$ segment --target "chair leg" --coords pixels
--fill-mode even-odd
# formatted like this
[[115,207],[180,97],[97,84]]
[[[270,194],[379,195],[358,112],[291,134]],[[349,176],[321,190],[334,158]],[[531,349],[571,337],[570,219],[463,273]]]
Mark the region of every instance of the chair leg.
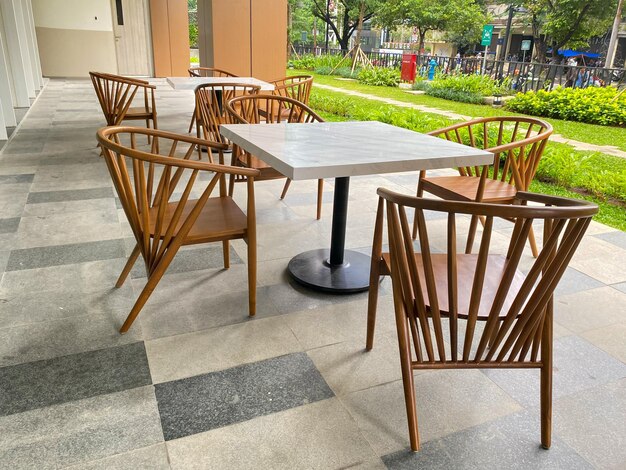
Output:
[[318,182],[317,203],[317,208],[316,219],[319,220],[321,219],[322,206],[323,194],[323,190],[324,180],[319,178]]
[[[146,119],[146,128],[149,129],[150,129],[150,118]],[[151,139],[150,135],[147,135],[147,142],[149,146],[151,143]]]
[[[158,129],[157,122],[157,117],[155,113],[152,118],[153,123],[153,127],[155,130]],[[155,137],[156,144],[155,145],[155,149],[156,153],[159,153],[159,138],[157,137]]]
[[465,253],[467,254],[471,254],[472,249],[474,241],[478,220],[478,216],[472,216],[468,233],[468,235]]
[[126,333],[129,329],[142,309],[161,279],[166,269],[169,264],[170,260],[161,269],[157,268],[149,278],[147,282],[139,296],[120,330],[122,334]]
[[225,240],[221,243],[223,243],[223,253],[224,269],[229,269],[230,267],[230,247],[229,240]]
[[375,329],[378,295],[380,279],[380,274],[379,269],[380,261],[372,258],[370,273],[370,281],[368,294],[367,323],[366,350],[369,351],[373,348],[373,344]]
[[255,316],[256,312],[256,293],[257,271],[257,255],[256,236],[248,237],[248,279],[249,301],[249,316]]
[[538,258],[538,249],[536,243],[535,235],[534,234],[533,228],[531,225],[528,238],[532,253],[534,258]]
[[280,196],[280,200],[283,200],[285,197],[289,188],[291,183],[291,179],[287,178],[281,194]]
[[191,133],[191,131],[195,123],[196,119],[196,110],[194,109],[191,120],[190,121],[189,127],[188,129],[188,133]]
[[405,319],[401,319],[399,323],[397,321],[401,366],[406,408],[411,450],[416,452],[420,449],[415,393],[413,372],[411,364],[410,340]]
[[552,365],[553,325],[553,299],[548,304],[544,321],[541,343],[541,354],[542,366],[540,370],[541,410],[541,442],[543,448],[549,449],[551,445],[552,415],[552,375],[553,369]]
[[139,246],[136,244],[119,277],[115,285],[116,288],[120,288],[124,283],[127,277],[135,263],[140,253]]

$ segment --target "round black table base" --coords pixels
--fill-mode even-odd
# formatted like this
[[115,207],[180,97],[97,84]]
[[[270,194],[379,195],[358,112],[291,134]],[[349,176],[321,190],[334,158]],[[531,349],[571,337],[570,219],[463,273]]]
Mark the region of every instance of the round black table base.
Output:
[[344,263],[339,266],[331,266],[329,262],[330,249],[319,249],[301,253],[290,260],[288,267],[289,272],[297,282],[314,290],[331,293],[342,294],[356,293],[368,290],[371,260],[370,256],[357,252],[348,250],[344,251]]

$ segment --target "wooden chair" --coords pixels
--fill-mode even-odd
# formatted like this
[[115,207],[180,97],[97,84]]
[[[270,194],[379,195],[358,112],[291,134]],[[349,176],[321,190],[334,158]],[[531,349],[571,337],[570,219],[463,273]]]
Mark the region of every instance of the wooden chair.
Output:
[[[491,171],[488,166],[459,168],[459,176],[426,177],[426,171],[420,172],[416,196],[421,197],[425,191],[446,200],[483,202],[490,203],[509,203],[514,200],[517,191],[527,191],[533,179],[549,137],[553,133],[552,125],[540,119],[514,116],[516,117],[492,117],[475,119],[430,132],[429,135],[442,137],[449,140],[480,148],[494,153],[494,161]],[[466,246],[466,253],[471,253],[478,220],[475,216],[471,221]],[[532,227],[528,237],[533,255],[537,257],[537,248]],[[417,220],[414,220],[413,237],[417,232]]]
[[237,77],[237,75],[227,71],[221,69],[208,67],[192,67],[188,69],[189,77]]
[[259,94],[260,86],[244,84],[238,84],[235,79],[232,83],[226,83],[218,85],[208,84],[199,85],[195,90],[197,134],[200,139],[202,131],[203,139],[215,142],[228,143],[219,132],[219,125],[232,122],[232,118],[226,109],[225,103],[238,96]]
[[[147,128],[151,128],[150,121],[152,121],[152,128],[157,129],[157,115],[155,97],[156,86],[142,80],[104,73],[89,72],[95,91],[105,117],[108,126],[119,126],[123,121],[134,120],[145,120]],[[139,90],[143,90],[143,106],[132,106],[134,98]]]
[[[208,67],[192,67],[188,69],[189,77],[237,77],[237,75],[221,69]],[[194,109],[190,123],[188,131],[190,133],[194,125],[197,121],[198,116],[197,109]],[[200,135],[199,130],[197,132],[198,138]]]
[[297,76],[291,76],[269,82],[275,85],[275,88],[273,94],[280,96],[289,97],[307,105],[308,105],[313,82],[313,77],[308,75],[299,75]]
[[[229,268],[229,240],[244,239],[248,245],[249,315],[254,316],[256,309],[256,236],[254,178],[260,173],[254,169],[223,165],[223,151],[226,145],[161,131],[129,127],[109,127],[98,130],[97,138],[103,149],[105,160],[118,195],[137,243],[115,286],[121,287],[139,255],[144,259],[148,279],[120,331],[126,333],[157,285],[181,246],[222,241],[223,246],[224,268]],[[248,184],[247,216],[226,193],[225,175],[246,176]],[[198,146],[207,147],[209,154],[217,153],[218,163],[190,161],[190,156],[196,151]],[[148,135],[152,137],[152,148],[144,149],[137,145],[136,135]],[[155,150],[159,141],[166,150],[160,153]]]
[[[288,97],[274,95],[261,94],[237,97],[227,102],[226,107],[233,119],[233,123],[251,124],[300,123],[323,122],[322,118],[306,105]],[[231,164],[258,169],[261,173],[257,180],[285,178],[285,176],[261,160],[236,146],[234,146]],[[318,179],[317,208],[316,218],[320,220],[321,216],[323,189],[323,179]],[[229,195],[233,194],[235,183],[245,181],[244,177],[232,176],[229,183]],[[279,199],[284,199],[291,182],[288,178]]]
[[[597,209],[592,203],[519,191],[510,205],[434,200],[402,195],[381,188],[375,228],[370,291],[366,349],[371,349],[373,345],[376,294],[379,274],[391,274],[393,296],[411,448],[419,451],[419,444],[413,370],[432,369],[509,368],[517,369],[539,368],[541,380],[541,440],[543,447],[550,448],[551,435],[552,349],[553,292]],[[486,218],[478,254],[457,254],[457,219],[469,216]],[[543,247],[526,275],[517,268],[534,219],[543,222],[544,230]],[[433,253],[430,243],[438,235],[429,230],[423,212],[427,210],[447,214],[446,253]],[[490,247],[494,218],[509,217],[516,220],[510,242],[501,255],[493,253]],[[413,208],[416,212],[420,253],[415,253],[406,208]],[[385,208],[388,228],[389,253],[382,253],[383,223]]]

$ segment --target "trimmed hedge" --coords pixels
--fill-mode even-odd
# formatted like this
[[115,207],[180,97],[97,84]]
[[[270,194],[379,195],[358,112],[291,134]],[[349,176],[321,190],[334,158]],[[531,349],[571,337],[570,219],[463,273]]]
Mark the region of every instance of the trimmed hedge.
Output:
[[514,98],[507,102],[506,106],[509,110],[526,114],[594,124],[620,126],[626,126],[626,92],[611,87],[601,88],[592,87],[586,88],[559,88],[549,91],[540,90],[536,92],[519,93]]

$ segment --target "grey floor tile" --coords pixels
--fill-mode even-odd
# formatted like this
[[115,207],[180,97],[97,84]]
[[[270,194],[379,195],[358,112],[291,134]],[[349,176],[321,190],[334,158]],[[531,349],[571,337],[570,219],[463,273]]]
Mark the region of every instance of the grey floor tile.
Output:
[[[521,406],[499,387],[476,370],[443,370],[414,373],[419,429],[420,435],[423,442],[443,437],[463,429],[493,420],[521,410]],[[339,397],[358,424],[362,432],[379,457],[409,447],[409,438],[403,387],[403,382],[399,380]]]
[[13,250],[10,255],[6,270],[9,271],[14,271],[88,262],[121,258],[125,258],[124,243],[123,239],[115,239],[94,242],[80,243],[64,245],[57,245]]
[[13,233],[17,232],[21,218],[19,216],[14,218],[8,218],[0,219],[0,233]]
[[332,398],[226,427],[166,442],[173,470],[190,469],[217,470],[269,469],[278,470],[311,469],[319,470],[360,468],[373,470],[381,467],[359,467],[365,461],[373,461],[375,456],[350,416],[336,399]]
[[[6,293],[0,297],[0,329],[15,326],[58,320],[66,318],[100,315],[104,318],[115,318],[119,312],[128,313],[136,300],[136,296],[132,288],[128,283],[121,288],[114,288],[93,292],[82,292],[71,290],[58,291],[26,292],[15,294]],[[0,252],[0,261],[4,252]]]
[[[583,339],[576,336],[566,336],[554,340],[554,349],[553,396],[555,400],[575,393],[626,377],[626,365]],[[483,372],[519,402],[529,407],[537,407],[539,403],[539,370],[514,370],[483,370]]]
[[221,427],[332,397],[332,392],[309,358],[304,353],[296,353],[221,371],[161,384],[157,384],[155,388],[165,439],[171,440]]
[[558,400],[554,405],[554,421],[555,429],[559,437],[568,444],[577,452],[591,462],[596,468],[607,469],[623,469],[626,462],[626,378],[618,381],[610,383]]
[[433,469],[524,469],[593,469],[590,464],[559,439],[553,438],[550,450],[540,448],[540,424],[538,418],[539,413],[526,412],[518,413],[484,424],[458,432],[446,437],[425,443],[417,453],[405,450],[384,456],[383,461],[389,470],[405,470],[422,468]]
[[119,392],[103,395],[16,414],[0,418],[0,468],[7,469],[61,468],[106,457],[157,444],[163,442],[153,386],[147,386]]
[[229,368],[303,350],[293,333],[280,317],[256,318],[238,324],[210,329],[188,334],[179,335],[153,340],[146,342],[146,350],[154,383],[169,381]]
[[0,175],[0,184],[5,184],[26,183],[32,183],[34,176],[34,174],[9,174],[5,175]]
[[108,198],[113,198],[113,191],[111,187],[98,187],[95,188],[68,190],[45,191],[33,192],[30,193],[27,200],[27,204],[45,203],[82,200]]
[[41,361],[0,368],[0,394],[3,398],[0,402],[0,417],[57,404],[152,384],[143,342],[138,342],[129,345],[77,354]]
[[559,282],[555,291],[556,296],[576,293],[581,291],[603,287],[603,283],[574,269],[575,268],[568,267]]
[[69,470],[137,470],[141,469],[150,470],[169,470],[170,466],[168,460],[167,450],[165,444],[163,443],[119,454],[93,461],[65,467]]
[[[204,244],[199,247],[195,246],[181,249],[176,255],[172,263],[167,270],[167,274],[196,271],[207,269],[223,268],[223,252],[221,243]],[[146,277],[145,268],[141,262],[136,263],[131,272],[131,277],[134,279]],[[230,260],[231,266],[235,264],[241,264],[242,260],[237,254],[235,250],[231,246],[230,255]]]
[[617,229],[616,231],[612,231],[600,234],[592,235],[595,237],[599,238],[615,245],[623,249],[626,249],[626,232],[621,231]]

